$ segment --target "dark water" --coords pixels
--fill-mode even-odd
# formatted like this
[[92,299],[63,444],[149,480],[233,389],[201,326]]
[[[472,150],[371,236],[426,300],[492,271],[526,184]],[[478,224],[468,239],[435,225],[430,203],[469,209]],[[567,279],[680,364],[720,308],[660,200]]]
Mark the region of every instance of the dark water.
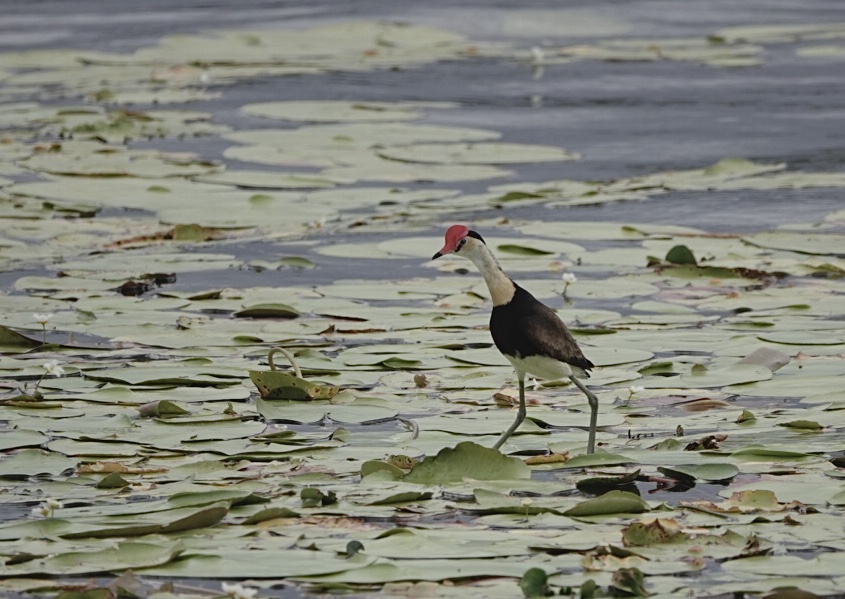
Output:
[[[241,129],[279,126],[272,121],[243,115],[238,109],[245,103],[279,100],[327,99],[455,101],[461,109],[430,112],[427,123],[500,130],[505,141],[558,145],[582,154],[578,161],[508,167],[516,173],[506,180],[445,185],[469,193],[484,191],[489,184],[559,179],[608,180],[671,169],[698,168],[732,155],[767,162],[786,162],[790,170],[841,171],[845,162],[845,67],[840,59],[795,57],[796,43],[766,45],[762,66],[747,68],[715,68],[691,62],[667,61],[630,63],[586,61],[546,67],[543,78],[533,79],[528,65],[502,59],[441,63],[400,70],[257,79],[224,88],[223,98],[189,105],[213,113],[215,121]],[[559,45],[591,41],[572,37],[509,37],[505,17],[522,11],[550,9],[548,2],[493,2],[474,0],[429,3],[361,1],[265,2],[143,0],[131,3],[80,0],[70,4],[61,0],[5,1],[0,26],[0,50],[70,47],[122,52],[155,44],[162,35],[195,32],[215,28],[300,28],[330,21],[371,18],[422,23],[453,29],[480,41],[503,39],[529,50],[534,44]],[[797,190],[679,193],[665,194],[647,201],[552,209],[540,206],[512,207],[493,213],[510,218],[570,221],[646,222],[689,225],[720,233],[740,233],[772,229],[784,223],[817,221],[843,205],[841,190],[803,189]],[[817,0],[798,3],[782,0],[685,2],[685,0],[625,2],[567,2],[565,7],[577,14],[595,15],[626,26],[623,37],[705,36],[727,25],[845,22],[845,3]],[[293,284],[322,284],[349,270],[348,261],[319,257],[319,269],[289,275]],[[192,151],[219,160],[230,141],[211,139],[155,142],[157,148]],[[198,286],[266,284],[270,273],[230,272],[204,274]],[[371,269],[365,264],[355,264],[370,276],[401,277],[430,275],[417,261],[397,261]],[[277,256],[282,249],[274,243],[225,248],[245,258]],[[391,232],[376,232],[355,238],[389,239]],[[492,216],[470,212],[448,218]],[[273,169],[228,161],[229,166]],[[195,289],[191,275],[179,282]],[[443,227],[439,225],[430,232],[437,239]],[[325,242],[340,241],[337,232]]]

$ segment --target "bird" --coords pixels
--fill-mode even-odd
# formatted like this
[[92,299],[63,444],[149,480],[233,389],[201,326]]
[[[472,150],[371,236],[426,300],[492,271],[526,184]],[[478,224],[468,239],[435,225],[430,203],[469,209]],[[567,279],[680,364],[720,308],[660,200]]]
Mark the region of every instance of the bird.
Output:
[[545,379],[555,380],[567,377],[586,395],[591,411],[587,450],[588,455],[594,453],[598,411],[598,397],[579,379],[589,377],[594,364],[586,358],[576,341],[556,312],[538,300],[529,292],[513,281],[504,271],[480,234],[458,223],[446,229],[444,246],[432,256],[432,261],[450,253],[468,259],[476,266],[486,283],[493,305],[489,327],[495,346],[512,364],[518,381],[519,405],[516,419],[492,447],[498,450],[526,418],[525,381],[526,374]]

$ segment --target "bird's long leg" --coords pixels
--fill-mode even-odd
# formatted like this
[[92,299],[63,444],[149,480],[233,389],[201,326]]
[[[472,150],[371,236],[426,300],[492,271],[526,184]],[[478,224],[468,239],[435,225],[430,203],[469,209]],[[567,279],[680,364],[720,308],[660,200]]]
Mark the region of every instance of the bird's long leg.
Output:
[[587,451],[588,455],[594,453],[595,449],[595,441],[597,424],[598,410],[598,397],[588,389],[579,379],[572,375],[569,377],[572,381],[587,397],[591,410],[590,425],[588,438]]
[[519,427],[526,417],[526,406],[524,380],[524,374],[519,374],[519,405],[517,417],[513,424],[505,431],[494,445],[493,449],[499,449],[514,431]]

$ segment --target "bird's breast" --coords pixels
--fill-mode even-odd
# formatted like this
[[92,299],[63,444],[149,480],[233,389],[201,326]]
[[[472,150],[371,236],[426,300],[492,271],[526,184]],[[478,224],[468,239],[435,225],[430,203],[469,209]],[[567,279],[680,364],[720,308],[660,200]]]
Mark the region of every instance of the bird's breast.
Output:
[[551,380],[555,380],[565,378],[571,375],[584,376],[585,372],[580,368],[549,357],[540,355],[526,356],[514,356],[505,354],[505,356],[512,364],[518,375],[523,374],[528,374],[542,379]]

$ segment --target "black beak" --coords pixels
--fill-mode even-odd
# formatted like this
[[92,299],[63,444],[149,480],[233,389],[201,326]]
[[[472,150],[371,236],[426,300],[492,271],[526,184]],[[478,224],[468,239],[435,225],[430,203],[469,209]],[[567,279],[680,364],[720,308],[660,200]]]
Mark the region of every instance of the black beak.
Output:
[[434,260],[442,256],[443,254],[440,252],[436,252],[431,259],[432,260]]

